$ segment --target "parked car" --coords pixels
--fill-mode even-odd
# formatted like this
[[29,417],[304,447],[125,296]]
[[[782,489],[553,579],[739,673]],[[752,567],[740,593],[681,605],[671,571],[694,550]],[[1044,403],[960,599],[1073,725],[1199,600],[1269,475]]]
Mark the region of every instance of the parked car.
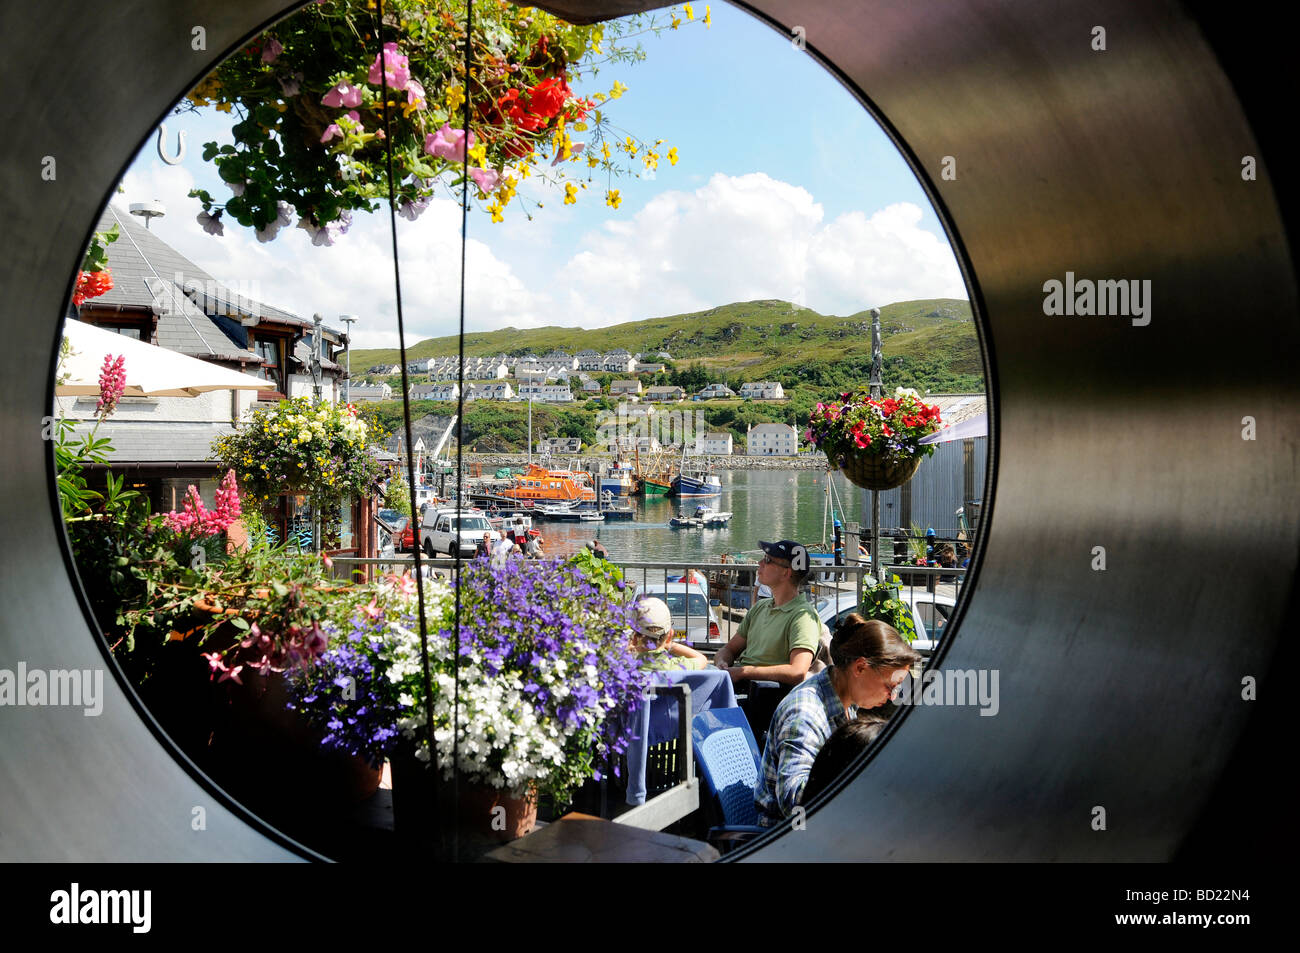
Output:
[[408,515],[402,515],[399,511],[392,509],[385,509],[378,512],[379,519],[391,538],[392,546],[395,551],[400,553],[415,552],[415,535]]
[[[938,644],[955,609],[955,599],[949,596],[913,589],[904,589],[900,597],[911,606],[916,633],[912,647],[924,657],[929,657]],[[838,625],[850,614],[857,610],[856,597],[849,593],[846,598],[837,600],[833,597],[824,597],[818,600],[815,606],[821,619],[827,626],[833,636]]]
[[650,588],[639,594],[638,598],[656,598],[665,602],[671,614],[673,627],[684,642],[691,644],[711,643],[721,641],[721,635],[716,616],[710,603],[699,584],[689,584],[677,582]]
[[462,510],[458,517],[456,509],[435,509],[431,507],[425,511],[420,531],[420,545],[429,557],[433,558],[443,553],[452,556],[457,545],[462,556],[473,556],[485,534],[493,544],[500,539],[500,534],[493,530],[486,514],[476,509]]

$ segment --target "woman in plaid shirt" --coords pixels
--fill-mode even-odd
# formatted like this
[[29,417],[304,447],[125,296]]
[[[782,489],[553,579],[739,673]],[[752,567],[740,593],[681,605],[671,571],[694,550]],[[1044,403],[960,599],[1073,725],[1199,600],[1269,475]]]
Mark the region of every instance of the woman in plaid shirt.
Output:
[[783,699],[772,717],[755,792],[760,826],[771,827],[788,818],[799,801],[818,751],[836,729],[856,717],[858,709],[877,708],[889,701],[920,657],[892,627],[878,620],[868,621],[853,613],[838,627],[831,646],[832,666],[801,683]]

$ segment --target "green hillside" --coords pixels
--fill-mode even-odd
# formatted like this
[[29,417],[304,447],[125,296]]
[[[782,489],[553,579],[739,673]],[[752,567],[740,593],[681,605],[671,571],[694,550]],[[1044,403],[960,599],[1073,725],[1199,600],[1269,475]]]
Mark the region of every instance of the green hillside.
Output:
[[[648,361],[659,351],[668,351],[678,367],[697,362],[715,379],[756,380],[769,378],[814,385],[838,385],[840,377],[858,378],[870,362],[870,313],[866,310],[846,317],[825,315],[781,301],[762,300],[726,305],[700,312],[655,318],[596,329],[549,327],[520,330],[511,328],[465,335],[465,353],[470,356],[541,354],[558,348],[572,353],[589,347],[603,352],[619,347],[646,355]],[[957,298],[893,303],[881,308],[886,378],[925,378],[932,390],[982,389],[982,367],[969,302]],[[427,339],[408,348],[408,360],[456,355],[458,344],[455,336]],[[358,377],[373,365],[399,363],[396,348],[355,351],[351,364]]]

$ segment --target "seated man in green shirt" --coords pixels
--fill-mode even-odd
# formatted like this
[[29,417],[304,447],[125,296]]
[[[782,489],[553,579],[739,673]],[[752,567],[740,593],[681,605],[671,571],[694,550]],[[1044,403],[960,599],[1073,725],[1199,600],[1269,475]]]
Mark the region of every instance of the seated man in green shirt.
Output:
[[733,681],[760,679],[795,685],[804,680],[820,643],[821,622],[813,606],[797,590],[810,573],[807,549],[797,542],[787,540],[775,543],[760,542],[764,554],[757,573],[758,582],[771,588],[772,598],[760,600],[748,611],[735,636],[716,654],[714,664],[729,673]]

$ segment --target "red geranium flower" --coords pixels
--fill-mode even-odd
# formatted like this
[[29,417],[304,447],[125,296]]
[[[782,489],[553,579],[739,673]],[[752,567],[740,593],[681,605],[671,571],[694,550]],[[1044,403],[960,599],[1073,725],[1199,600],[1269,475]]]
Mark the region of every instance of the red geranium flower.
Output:
[[563,77],[552,77],[534,86],[529,92],[529,105],[531,110],[535,115],[544,117],[548,119],[555,117],[563,107],[571,92]]

